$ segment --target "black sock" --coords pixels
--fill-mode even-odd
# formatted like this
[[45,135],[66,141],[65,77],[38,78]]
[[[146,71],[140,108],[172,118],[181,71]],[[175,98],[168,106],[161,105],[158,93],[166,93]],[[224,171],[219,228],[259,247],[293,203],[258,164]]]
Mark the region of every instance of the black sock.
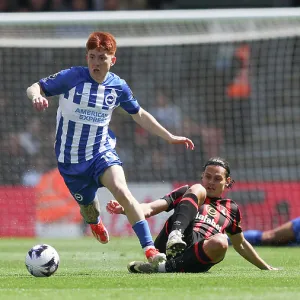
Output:
[[205,272],[209,270],[214,264],[212,262],[210,257],[208,257],[204,251],[203,246],[205,240],[196,243],[190,247],[185,250],[179,257],[170,259],[166,261],[165,268],[166,272],[190,272],[194,273]]
[[173,216],[173,223],[171,229],[171,231],[175,230],[179,230],[183,233],[185,230],[194,219],[195,218],[198,211],[198,199],[196,195],[191,193],[184,195],[183,197],[177,205]]

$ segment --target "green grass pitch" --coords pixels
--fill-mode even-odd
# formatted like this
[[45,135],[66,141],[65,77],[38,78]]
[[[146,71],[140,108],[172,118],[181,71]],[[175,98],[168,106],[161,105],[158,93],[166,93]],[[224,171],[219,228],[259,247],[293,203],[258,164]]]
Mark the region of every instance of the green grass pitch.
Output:
[[[6,300],[15,299],[29,300],[38,299],[64,300],[107,299],[149,299],[162,300],[171,299],[219,299],[223,300],[230,299],[242,300],[259,299],[300,299],[300,248],[276,248],[256,247],[259,254],[272,265],[283,269],[279,271],[261,271],[244,260],[230,247],[223,262],[212,268],[208,273],[198,274],[129,274],[126,267],[129,261],[143,259],[143,255],[136,238],[113,238],[109,244],[105,245],[99,244],[92,236],[80,239],[63,239],[58,240],[50,239],[37,240],[29,239],[0,239],[0,299]],[[46,243],[55,247],[60,256],[60,265],[57,271],[51,278],[35,278],[28,273],[24,264],[25,255],[32,245]]]

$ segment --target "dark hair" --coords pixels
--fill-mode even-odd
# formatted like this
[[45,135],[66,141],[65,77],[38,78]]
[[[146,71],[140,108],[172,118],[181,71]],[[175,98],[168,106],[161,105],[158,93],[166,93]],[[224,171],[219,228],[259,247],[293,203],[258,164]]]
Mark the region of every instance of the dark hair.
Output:
[[[212,157],[206,162],[203,168],[203,171],[205,171],[206,167],[210,165],[214,165],[223,167],[226,171],[226,175],[225,173],[226,179],[230,176],[230,166],[228,162],[223,158],[219,157]],[[229,184],[228,183],[227,188],[232,188],[233,185],[235,181],[233,180],[231,180]]]

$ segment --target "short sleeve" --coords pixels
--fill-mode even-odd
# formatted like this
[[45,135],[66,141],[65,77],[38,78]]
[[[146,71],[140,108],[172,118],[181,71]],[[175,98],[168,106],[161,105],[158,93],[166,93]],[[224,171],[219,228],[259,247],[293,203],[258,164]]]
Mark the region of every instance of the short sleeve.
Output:
[[79,73],[76,68],[69,68],[71,69],[66,69],[54,74],[40,80],[39,79],[39,83],[42,89],[46,96],[53,96],[63,94],[70,90],[71,88],[75,86],[77,82],[79,77]]
[[177,188],[161,198],[162,199],[166,200],[168,204],[168,207],[166,211],[168,212],[175,208],[177,204],[182,198],[183,196],[189,188],[189,187],[190,186],[187,185]]
[[122,86],[122,93],[120,97],[120,105],[124,110],[130,114],[135,114],[139,112],[140,106],[138,102],[135,98],[131,90],[125,81],[124,82]]
[[237,205],[235,203],[234,216],[234,217],[231,223],[231,225],[226,228],[225,232],[231,235],[237,234],[242,232],[241,221],[242,219],[240,211]]

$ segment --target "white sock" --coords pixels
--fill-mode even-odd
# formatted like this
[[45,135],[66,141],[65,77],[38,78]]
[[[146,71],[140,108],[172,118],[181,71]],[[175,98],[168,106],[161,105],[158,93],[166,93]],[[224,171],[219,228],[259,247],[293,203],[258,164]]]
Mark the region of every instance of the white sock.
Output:
[[165,262],[161,262],[163,263],[158,264],[158,272],[161,273],[165,273],[166,271],[165,266]]
[[148,251],[146,250],[153,248],[151,249],[155,249],[155,248],[152,244],[151,246],[147,246],[143,248],[144,252]]

